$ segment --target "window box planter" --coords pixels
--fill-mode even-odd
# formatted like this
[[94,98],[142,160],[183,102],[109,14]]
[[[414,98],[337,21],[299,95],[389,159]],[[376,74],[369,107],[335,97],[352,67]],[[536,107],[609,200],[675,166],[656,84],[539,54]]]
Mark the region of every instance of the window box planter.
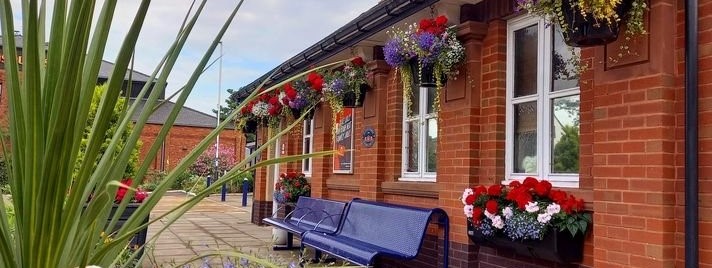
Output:
[[356,96],[356,92],[352,91],[349,91],[345,92],[342,101],[343,107],[348,108],[355,108],[362,107],[365,98],[366,92],[370,90],[372,88],[367,84],[361,84],[360,87],[360,95]]
[[[133,214],[138,208],[142,204],[138,203],[129,203],[126,208],[120,216],[115,227],[113,231],[116,231],[123,226],[123,225]],[[147,232],[148,228],[142,230],[135,234],[130,243],[131,248],[136,248],[141,246],[145,244],[147,236]],[[114,204],[112,208],[109,220],[113,219],[115,216],[115,212],[119,205]],[[142,224],[148,223],[149,219],[147,216],[142,222]],[[143,249],[141,249],[141,253],[139,255],[143,254]]]
[[564,264],[578,262],[582,261],[583,253],[584,235],[579,233],[573,238],[569,232],[560,232],[556,230],[550,230],[543,240],[512,241],[507,237],[503,236],[485,237],[480,231],[476,229],[468,221],[468,235],[475,244],[482,246],[509,249],[514,251],[518,254],[525,256],[552,261]]
[[623,0],[620,5],[616,8],[616,12],[621,20],[621,22],[610,24],[603,21],[596,21],[590,15],[584,18],[579,10],[572,10],[571,1],[562,1],[562,8],[565,22],[569,25],[566,30],[565,41],[569,46],[580,47],[587,47],[604,45],[617,40],[620,28],[619,25],[623,21],[632,4],[631,0]]

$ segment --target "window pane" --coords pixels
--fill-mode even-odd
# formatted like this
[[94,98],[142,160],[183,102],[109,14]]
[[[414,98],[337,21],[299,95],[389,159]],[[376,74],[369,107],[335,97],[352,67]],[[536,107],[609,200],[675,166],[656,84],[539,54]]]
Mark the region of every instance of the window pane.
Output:
[[303,160],[303,165],[302,172],[307,173],[311,172],[310,171],[310,162],[311,158],[308,158]]
[[436,172],[437,162],[437,158],[436,154],[437,150],[437,141],[438,133],[437,118],[431,118],[427,120],[427,126],[426,124],[427,129],[426,152],[426,160],[427,172]]
[[412,90],[412,94],[413,92],[412,98],[410,101],[410,108],[408,112],[408,117],[417,116],[419,115],[420,111],[420,88],[418,87],[413,87]]
[[552,167],[551,169],[553,173],[579,173],[579,95],[571,96],[554,99],[552,103],[551,143],[552,147]]
[[419,133],[418,121],[412,121],[407,123],[406,138],[405,144],[406,148],[406,172],[418,172],[418,159],[419,137]]
[[526,103],[517,104],[513,106],[514,116],[514,166],[514,173],[537,173],[537,109],[536,102],[528,102]]
[[[303,143],[303,152],[304,154],[313,152],[312,151],[311,148],[311,138],[304,138]],[[310,172],[310,164],[311,158],[308,158],[303,160],[303,172]]]
[[537,74],[538,44],[538,25],[537,24],[518,30],[514,32],[514,97],[532,95],[537,93]]
[[434,112],[433,107],[433,105],[435,101],[436,93],[437,89],[434,87],[430,87],[426,89],[427,91],[427,97],[428,97],[426,105],[427,105],[426,110],[428,114],[430,114]]
[[308,120],[304,120],[304,135],[306,136],[311,135],[311,127],[312,119],[306,119]]
[[579,63],[580,57],[580,48],[572,48],[565,44],[562,34],[558,27],[557,28],[553,35],[552,58],[552,86],[551,90],[555,91],[574,88],[579,86],[579,79],[576,67]]

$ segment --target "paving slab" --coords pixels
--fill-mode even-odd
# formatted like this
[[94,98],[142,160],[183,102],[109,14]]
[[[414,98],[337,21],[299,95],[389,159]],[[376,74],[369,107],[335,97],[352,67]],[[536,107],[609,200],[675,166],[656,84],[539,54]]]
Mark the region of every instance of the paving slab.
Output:
[[[291,261],[297,261],[299,253],[298,249],[282,251],[272,251],[272,227],[260,227],[251,223],[251,202],[245,207],[241,206],[241,194],[227,196],[226,202],[220,202],[220,195],[212,195],[187,212],[159,236],[155,243],[148,245],[142,267],[173,267],[202,254],[207,254],[220,251],[240,252],[257,256],[267,259],[285,268]],[[190,197],[180,193],[167,193],[151,213],[152,219],[168,211],[186,200]],[[205,262],[211,264],[210,267],[221,267],[228,258],[211,257],[200,261],[193,262],[191,267],[198,267]],[[164,219],[150,226],[148,232],[149,241],[163,227],[168,220]]]

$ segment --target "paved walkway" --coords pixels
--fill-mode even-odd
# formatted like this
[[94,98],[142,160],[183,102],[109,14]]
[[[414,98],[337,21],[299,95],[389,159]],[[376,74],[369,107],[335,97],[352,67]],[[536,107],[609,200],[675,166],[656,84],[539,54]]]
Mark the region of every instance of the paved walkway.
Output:
[[[171,267],[175,266],[200,255],[217,251],[240,252],[258,256],[264,259],[268,259],[282,267],[287,267],[291,261],[298,261],[298,250],[286,251],[272,251],[272,227],[260,227],[251,223],[251,195],[247,207],[241,207],[241,194],[227,195],[227,202],[221,202],[219,193],[206,199],[181,217],[159,237],[155,244],[155,248],[148,248],[143,263],[145,267]],[[166,195],[152,213],[152,218],[168,211],[189,198],[184,193],[171,193]],[[149,239],[154,236],[167,220],[164,219],[150,226],[148,234]],[[213,267],[221,267],[224,260],[219,257],[212,257],[204,260]],[[203,261],[192,262],[192,267],[201,267]]]

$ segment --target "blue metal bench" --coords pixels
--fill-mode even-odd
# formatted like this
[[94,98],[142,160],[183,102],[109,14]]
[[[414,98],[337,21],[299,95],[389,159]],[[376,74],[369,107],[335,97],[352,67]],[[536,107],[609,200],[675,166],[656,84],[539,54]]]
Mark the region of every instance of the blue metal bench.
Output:
[[359,265],[366,266],[372,266],[377,256],[381,256],[403,260],[409,260],[416,257],[422,245],[430,220],[435,216],[437,223],[444,227],[444,267],[448,267],[449,233],[449,223],[447,214],[440,208],[428,209],[375,202],[363,200],[353,200],[349,204],[337,231],[331,234],[314,231],[308,231],[302,234],[302,247],[307,246]]
[[[263,219],[263,222],[278,228],[288,231],[286,249],[293,249],[293,234],[301,235],[306,231],[311,230],[326,233],[332,233],[336,231],[346,204],[346,203],[337,201],[300,196],[293,211],[288,214],[283,218],[276,217],[276,212],[272,217]],[[285,249],[277,247],[274,249]]]

